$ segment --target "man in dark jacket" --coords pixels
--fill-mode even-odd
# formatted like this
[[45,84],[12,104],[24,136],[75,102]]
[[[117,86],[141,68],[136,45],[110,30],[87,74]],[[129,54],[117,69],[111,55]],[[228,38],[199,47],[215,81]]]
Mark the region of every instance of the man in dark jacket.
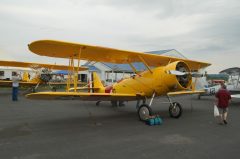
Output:
[[225,85],[223,84],[225,83],[221,83],[221,87],[216,94],[217,102],[216,101],[219,110],[220,118],[222,124],[225,123],[223,124],[227,124],[227,117],[228,111],[229,101],[231,98],[231,96],[228,90],[227,90]]

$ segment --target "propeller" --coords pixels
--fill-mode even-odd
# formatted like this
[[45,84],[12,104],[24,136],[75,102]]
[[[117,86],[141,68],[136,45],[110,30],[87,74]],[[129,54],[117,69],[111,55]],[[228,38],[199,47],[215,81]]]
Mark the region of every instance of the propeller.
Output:
[[168,70],[167,73],[170,74],[180,76],[191,75],[193,77],[203,77],[204,75],[204,74],[196,72],[185,72],[174,70]]

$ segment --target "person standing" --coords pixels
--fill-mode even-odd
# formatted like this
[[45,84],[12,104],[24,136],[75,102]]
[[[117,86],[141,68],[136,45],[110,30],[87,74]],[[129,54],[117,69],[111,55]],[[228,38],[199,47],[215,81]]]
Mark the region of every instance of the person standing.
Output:
[[21,79],[20,73],[19,75],[17,72],[13,72],[12,77],[12,101],[17,101],[18,99],[18,92],[19,82]]
[[217,106],[219,110],[220,118],[220,124],[227,124],[227,119],[228,111],[229,101],[231,100],[231,96],[229,91],[227,90],[225,85],[223,84],[225,83],[221,83],[221,87],[218,91],[215,96],[217,100],[216,101]]

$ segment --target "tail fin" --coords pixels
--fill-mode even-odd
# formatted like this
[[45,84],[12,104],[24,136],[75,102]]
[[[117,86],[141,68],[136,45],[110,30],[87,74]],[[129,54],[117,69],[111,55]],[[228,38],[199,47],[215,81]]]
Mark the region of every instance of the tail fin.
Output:
[[93,72],[91,75],[92,81],[90,88],[94,88],[91,90],[93,90],[97,93],[101,93],[105,92],[105,88],[101,81],[100,77],[98,76],[96,72]]
[[28,72],[24,72],[23,75],[22,81],[27,82],[30,80],[29,75],[29,73]]

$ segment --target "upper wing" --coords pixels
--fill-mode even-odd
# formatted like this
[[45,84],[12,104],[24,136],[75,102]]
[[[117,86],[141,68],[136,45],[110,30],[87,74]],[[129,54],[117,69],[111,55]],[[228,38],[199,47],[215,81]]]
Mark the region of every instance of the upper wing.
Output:
[[[41,67],[53,69],[58,70],[68,70],[69,68],[69,66],[63,65],[56,65],[50,64],[34,63],[25,62],[11,61],[0,61],[0,66],[5,66],[20,67],[25,67],[29,68],[36,67]],[[86,70],[88,69],[85,67],[81,67],[80,66],[79,71]],[[77,67],[74,68],[77,70]]]
[[79,54],[81,49],[81,54],[80,56],[82,60],[96,61],[101,62],[120,63],[125,63],[142,62],[141,59],[142,58],[145,60],[148,65],[153,66],[161,66],[166,65],[171,62],[178,61],[182,61],[186,62],[191,69],[192,70],[197,70],[208,66],[211,64],[207,63],[201,62],[183,59],[172,57],[146,53],[114,49],[97,46],[86,45],[84,44],[72,43],[60,41],[50,40],[41,40],[39,41],[35,41],[28,45],[29,49],[33,52],[39,55],[44,56],[67,58],[73,57],[77,59],[79,58]]
[[135,100],[138,98],[140,98],[135,94],[126,94],[100,93],[94,93],[76,92],[40,92],[36,93],[32,93],[25,96],[28,98],[33,99],[57,99],[70,98],[80,98],[81,100],[96,101],[100,100],[101,101],[121,100],[126,101]]
[[220,73],[225,73],[229,75],[236,76],[234,75],[239,75],[240,73],[240,68],[238,67],[231,67],[233,68],[229,68],[221,71]]

